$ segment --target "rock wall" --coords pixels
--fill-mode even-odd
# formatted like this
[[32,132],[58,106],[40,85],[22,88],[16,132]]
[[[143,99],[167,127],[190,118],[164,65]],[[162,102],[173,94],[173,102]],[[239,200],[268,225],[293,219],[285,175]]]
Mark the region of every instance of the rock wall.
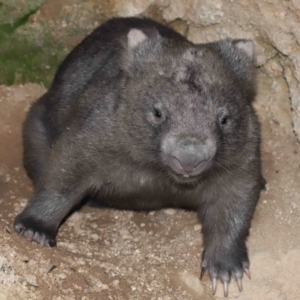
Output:
[[[146,15],[168,24],[195,43],[208,42],[227,37],[253,39],[256,47],[256,64],[258,68],[259,79],[258,98],[257,105],[265,108],[267,114],[274,126],[279,126],[285,132],[294,130],[299,141],[300,139],[300,22],[300,2],[296,0],[285,1],[277,0],[272,1],[248,0],[143,0],[88,0],[84,1],[74,0],[41,0],[37,1],[27,0],[4,0],[0,12],[0,20],[12,21],[14,15],[20,16],[15,10],[25,9],[36,9],[29,18],[29,22],[17,29],[15,34],[38,42],[42,48],[44,42],[52,39],[68,50],[81,40],[81,38],[106,19],[113,16],[137,16]],[[10,11],[11,17],[9,19],[4,11]],[[267,88],[267,93],[262,87]]]

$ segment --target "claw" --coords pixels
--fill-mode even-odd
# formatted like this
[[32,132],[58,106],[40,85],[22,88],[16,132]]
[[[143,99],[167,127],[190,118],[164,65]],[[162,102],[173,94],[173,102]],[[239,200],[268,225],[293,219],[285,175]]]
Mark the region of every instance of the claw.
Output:
[[33,240],[34,233],[31,231],[27,231],[26,233],[25,231],[25,236],[28,241],[32,242]]
[[46,246],[46,239],[45,235],[42,235],[40,239],[39,245],[40,244],[42,246]]
[[19,232],[20,236],[23,236],[25,232],[26,228],[24,227],[25,228],[21,228]]
[[243,290],[242,282],[241,278],[238,278],[236,279],[239,290],[239,292],[242,292]]
[[247,268],[245,268],[244,271],[248,278],[251,279],[251,275],[249,269]]
[[204,274],[206,270],[206,269],[207,268],[203,267],[202,266],[200,276],[200,280],[202,280]]
[[23,236],[24,232],[25,232],[26,228],[20,224],[16,224],[15,227],[15,229],[20,236]]
[[216,293],[217,287],[217,278],[214,277],[212,280],[212,294],[214,295]]
[[228,295],[228,282],[226,281],[223,282],[224,296],[227,297]]

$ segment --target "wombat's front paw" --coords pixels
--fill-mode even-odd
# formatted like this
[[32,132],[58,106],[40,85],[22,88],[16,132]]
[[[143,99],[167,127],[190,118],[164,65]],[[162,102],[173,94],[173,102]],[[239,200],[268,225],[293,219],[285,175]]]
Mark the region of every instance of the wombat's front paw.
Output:
[[250,280],[249,263],[246,248],[242,255],[237,251],[233,251],[229,253],[225,251],[222,254],[218,253],[209,253],[204,250],[201,267],[201,273],[200,278],[201,280],[206,270],[208,270],[209,275],[212,282],[212,293],[215,294],[217,287],[217,280],[220,279],[223,285],[224,295],[226,298],[228,295],[228,285],[230,282],[232,276],[236,281],[240,292],[242,292],[242,280],[244,271]]
[[35,218],[27,216],[23,216],[23,214],[21,214],[16,217],[14,225],[16,232],[21,236],[25,238],[30,241],[34,241],[42,246],[48,246],[52,247],[56,245],[56,238],[55,240],[56,231],[48,228],[40,221],[35,219]]

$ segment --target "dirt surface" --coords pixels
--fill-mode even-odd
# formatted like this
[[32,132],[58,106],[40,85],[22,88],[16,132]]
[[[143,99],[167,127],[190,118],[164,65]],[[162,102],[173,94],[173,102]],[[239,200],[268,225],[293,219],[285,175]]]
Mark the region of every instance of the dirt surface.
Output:
[[[31,102],[45,91],[41,86],[34,84],[27,84],[23,86],[0,86],[0,277],[0,300],[27,299],[119,299],[156,300],[223,299],[223,294],[220,282],[215,296],[211,296],[211,284],[206,274],[202,282],[198,281],[201,252],[200,226],[194,213],[178,210],[169,209],[146,214],[85,207],[71,216],[60,228],[57,239],[58,243],[56,248],[42,248],[17,236],[12,227],[14,216],[23,209],[32,192],[32,187],[22,167],[21,123]],[[287,132],[273,116],[271,109],[266,106],[265,97],[272,97],[272,84],[262,75],[259,96],[255,105],[262,121],[262,152],[264,177],[268,180],[267,191],[262,193],[255,214],[248,243],[251,265],[252,279],[243,278],[244,291],[240,294],[234,281],[230,285],[228,299],[254,300],[274,300],[299,299],[300,289],[300,199],[299,171],[300,165],[299,145],[295,140],[293,132]]]

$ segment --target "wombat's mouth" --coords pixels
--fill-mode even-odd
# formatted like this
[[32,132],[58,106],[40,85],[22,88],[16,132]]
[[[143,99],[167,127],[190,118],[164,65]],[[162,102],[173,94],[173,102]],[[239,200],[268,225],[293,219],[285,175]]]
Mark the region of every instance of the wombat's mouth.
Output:
[[184,185],[188,187],[192,187],[198,185],[200,181],[204,179],[207,175],[207,170],[211,169],[212,163],[211,159],[203,162],[196,166],[196,168],[190,168],[190,170],[185,169],[177,167],[177,165],[171,164],[168,165],[168,170],[167,172],[168,176],[173,183],[181,185]]
[[201,177],[202,177],[205,172],[205,170],[209,169],[211,165],[211,160],[209,159],[196,164],[195,162],[190,168],[184,167],[182,167],[182,165],[178,163],[177,164],[173,163],[174,162],[169,163],[170,171],[172,174],[177,180],[185,182],[196,181]]
[[216,148],[214,143],[209,140],[203,142],[193,137],[194,138],[188,138],[175,142],[172,141],[168,144],[162,146],[162,158],[165,165],[169,167],[175,179],[181,182],[194,182],[198,180],[206,170],[210,168],[213,158],[216,152]]
[[190,186],[197,185],[199,181],[199,177],[202,177],[200,176],[195,176],[187,174],[179,174],[172,172],[170,172],[172,179],[176,183],[181,185],[185,185]]

